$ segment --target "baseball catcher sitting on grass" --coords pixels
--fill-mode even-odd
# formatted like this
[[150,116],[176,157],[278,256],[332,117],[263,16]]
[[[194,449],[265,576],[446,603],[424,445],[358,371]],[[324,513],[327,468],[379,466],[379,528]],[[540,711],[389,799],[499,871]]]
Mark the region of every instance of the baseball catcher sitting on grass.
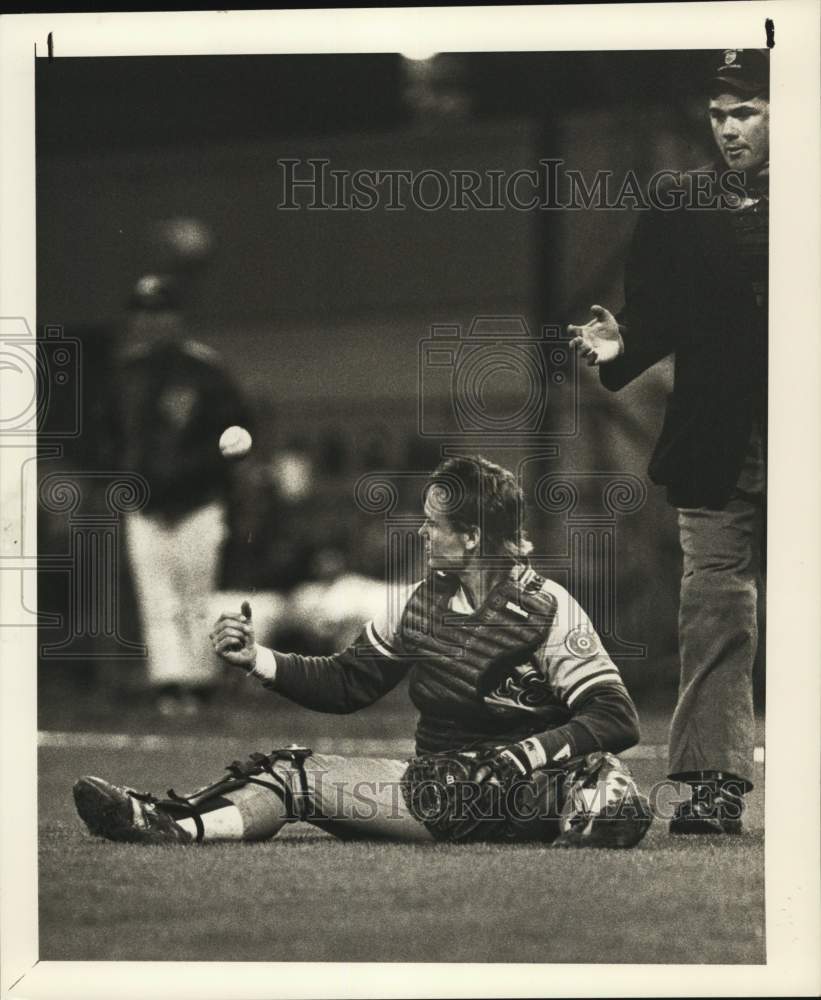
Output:
[[425,522],[420,529],[430,565],[425,579],[394,593],[382,621],[369,621],[354,644],[336,655],[306,657],[257,646],[250,607],[220,616],[211,635],[215,650],[228,662],[298,704],[321,712],[348,714],[374,703],[409,675],[409,694],[419,712],[414,759],[351,758],[317,754],[297,745],[232,763],[223,779],[183,797],[171,791],[163,800],[92,777],[81,778],[73,788],[77,810],[92,834],[113,840],[149,844],[186,844],[231,840],[260,841],[274,836],[288,821],[304,820],[339,837],[388,838],[412,841],[539,841],[557,846],[632,847],[641,840],[651,823],[650,807],[616,754],[639,741],[637,712],[617,669],[603,648],[584,611],[561,586],[538,575],[527,563],[530,545],[522,530],[523,497],[514,474],[479,457],[445,459],[428,480],[424,493]]

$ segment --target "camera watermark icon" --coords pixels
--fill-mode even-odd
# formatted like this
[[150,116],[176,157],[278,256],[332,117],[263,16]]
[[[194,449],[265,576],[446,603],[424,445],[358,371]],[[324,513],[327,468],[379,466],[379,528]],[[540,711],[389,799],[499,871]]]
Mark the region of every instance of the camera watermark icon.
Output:
[[65,336],[61,327],[46,327],[38,337],[25,318],[20,316],[0,317],[0,445],[3,462],[2,503],[4,514],[2,542],[0,546],[0,570],[4,593],[11,599],[4,603],[2,628],[33,627],[46,622],[47,616],[37,611],[36,582],[37,566],[37,463],[62,457],[66,441],[82,433],[81,383],[81,344],[77,339]]
[[34,337],[26,321],[21,317],[0,317],[0,372],[3,384],[0,407],[0,438],[29,436],[39,433],[49,439],[77,438],[82,430],[81,397],[81,359],[82,345],[78,339],[66,336],[61,326],[46,326],[39,337]]
[[434,324],[430,336],[420,342],[418,356],[418,433],[423,437],[462,441],[485,446],[515,442],[533,445],[576,434],[578,423],[578,362],[560,326],[545,326],[534,335],[521,316],[476,316],[466,331],[458,324]]

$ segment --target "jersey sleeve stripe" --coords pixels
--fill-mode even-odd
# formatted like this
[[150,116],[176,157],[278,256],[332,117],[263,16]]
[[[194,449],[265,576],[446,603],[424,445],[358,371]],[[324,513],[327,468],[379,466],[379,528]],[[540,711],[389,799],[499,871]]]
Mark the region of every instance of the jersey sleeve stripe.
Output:
[[615,667],[609,667],[597,672],[591,676],[585,678],[566,692],[564,699],[568,706],[572,706],[573,703],[584,691],[597,684],[608,681],[617,681],[621,686],[622,682],[620,674]]
[[608,662],[606,666],[602,665],[603,656],[593,657],[575,663],[568,668],[562,669],[561,678],[564,687],[570,689],[573,685],[567,683],[570,677],[582,670],[586,670],[586,675],[579,680],[585,680],[590,674],[590,670],[611,669],[611,665]]
[[374,626],[373,621],[369,621],[365,628],[365,635],[369,642],[376,648],[378,652],[387,657],[394,659],[398,658],[396,653],[378,634]]

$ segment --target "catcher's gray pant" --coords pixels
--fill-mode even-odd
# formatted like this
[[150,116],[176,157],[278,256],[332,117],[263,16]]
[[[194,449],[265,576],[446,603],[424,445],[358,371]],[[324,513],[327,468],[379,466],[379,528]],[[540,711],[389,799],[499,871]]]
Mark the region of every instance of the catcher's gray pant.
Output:
[[[274,835],[289,819],[289,801],[294,803],[292,811],[308,822],[340,837],[384,838],[423,841],[433,839],[428,830],[411,815],[403,798],[401,780],[407,766],[406,761],[380,758],[345,757],[313,753],[304,763],[307,792],[304,796],[298,771],[291,763],[279,762],[273,766],[276,773],[289,793],[287,802],[254,782],[225,796],[240,808],[245,829],[245,839],[266,839]],[[259,778],[266,783],[272,780],[264,774]]]
[[762,551],[764,519],[763,504],[750,499],[734,498],[723,510],[679,509],[679,524],[683,561],[679,622],[681,673],[678,704],[671,723],[669,754],[670,777],[680,780],[697,777],[700,771],[721,771],[752,784],[753,768],[754,728],[752,674],[758,640],[757,607]]
[[[404,760],[314,754],[304,762],[305,789],[296,766],[287,762],[276,762],[273,775],[259,774],[259,778],[269,789],[255,781],[221,796],[236,806],[242,818],[242,840],[263,840],[272,837],[291,819],[300,818],[343,839],[380,838],[422,842],[434,840],[428,829],[412,815],[406,804],[401,785],[407,766]],[[555,777],[544,771],[536,771],[532,777],[533,791],[521,818],[515,821],[517,840],[553,841],[561,831],[556,810]],[[612,766],[607,788],[600,789],[598,799],[594,789],[589,803],[575,802],[576,809],[604,810],[612,790],[618,795],[635,787],[628,773],[616,759],[607,755]],[[619,840],[621,820],[607,821],[608,839]]]

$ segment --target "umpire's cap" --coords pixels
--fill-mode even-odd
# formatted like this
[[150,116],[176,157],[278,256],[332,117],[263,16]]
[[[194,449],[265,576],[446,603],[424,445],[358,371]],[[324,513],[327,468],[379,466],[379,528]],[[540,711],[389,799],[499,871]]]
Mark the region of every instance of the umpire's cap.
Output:
[[726,49],[719,52],[712,64],[709,85],[711,94],[730,91],[746,97],[769,96],[769,49]]

